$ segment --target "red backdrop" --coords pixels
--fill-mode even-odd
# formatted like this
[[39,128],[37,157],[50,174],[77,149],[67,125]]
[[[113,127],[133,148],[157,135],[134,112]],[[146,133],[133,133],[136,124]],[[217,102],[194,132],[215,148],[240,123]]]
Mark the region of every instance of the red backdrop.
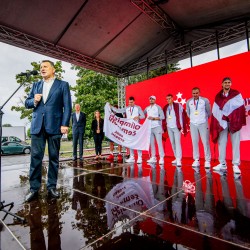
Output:
[[[165,75],[141,82],[132,85],[126,86],[126,98],[134,95],[136,104],[140,105],[143,109],[149,105],[149,95],[155,95],[157,99],[156,103],[163,107],[166,103],[166,95],[172,93],[175,100],[186,102],[190,97],[191,99],[192,88],[196,86],[200,88],[201,92],[201,95],[209,99],[212,107],[215,95],[220,91],[222,79],[226,76],[232,77],[232,88],[236,89],[241,92],[244,98],[250,98],[249,70],[250,68],[250,52],[247,52],[234,56],[208,63]],[[190,134],[186,137],[182,137],[182,141],[183,157],[192,157],[192,146]],[[241,144],[241,159],[250,161],[250,154],[248,153],[250,146],[250,141],[243,141]],[[168,157],[173,155],[169,140],[164,143],[165,153]],[[214,149],[214,144],[211,143],[212,158],[218,159],[217,145]],[[231,142],[229,142],[227,148],[227,159],[231,159]],[[203,148],[200,141],[200,151],[201,157],[204,157]]]

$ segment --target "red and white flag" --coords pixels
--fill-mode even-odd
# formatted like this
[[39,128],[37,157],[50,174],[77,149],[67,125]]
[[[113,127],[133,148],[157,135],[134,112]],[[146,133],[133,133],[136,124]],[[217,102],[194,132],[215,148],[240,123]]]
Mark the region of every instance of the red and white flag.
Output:
[[222,90],[216,95],[212,110],[212,115],[210,129],[212,140],[215,144],[217,142],[220,132],[227,128],[229,121],[230,125],[229,130],[233,133],[239,131],[242,127],[246,125],[245,108],[244,104],[244,100],[241,94],[236,90],[230,89],[228,96],[224,96]]
[[245,141],[250,140],[250,98],[247,98],[243,101],[245,101],[246,119],[246,126],[242,127],[241,131],[240,136],[241,141]]

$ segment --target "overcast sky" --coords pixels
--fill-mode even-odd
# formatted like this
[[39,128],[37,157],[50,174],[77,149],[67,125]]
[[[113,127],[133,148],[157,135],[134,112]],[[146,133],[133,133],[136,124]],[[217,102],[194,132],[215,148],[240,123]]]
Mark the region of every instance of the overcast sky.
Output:
[[[15,76],[19,73],[24,72],[28,69],[32,70],[31,62],[38,62],[45,59],[50,59],[53,61],[57,61],[57,59],[49,58],[49,57],[22,49],[6,44],[0,42],[0,73],[1,77],[0,88],[0,105],[2,105],[7,99],[17,88],[19,86],[16,82]],[[3,124],[9,123],[13,126],[25,126],[29,127],[28,121],[23,119],[22,121],[20,118],[20,113],[11,110],[11,106],[16,105],[19,101],[20,97],[23,96],[24,91],[21,88],[6,105],[3,109],[4,114],[3,117]],[[248,51],[247,50],[246,40],[238,43],[220,49],[220,54],[221,58],[222,58]],[[217,58],[217,53],[215,50],[210,52],[197,56],[193,58],[193,66],[216,60]],[[71,64],[63,62],[63,69],[65,70],[64,79],[65,81],[69,82],[72,87],[76,84],[76,71],[70,69]],[[186,59],[179,62],[180,69],[190,68],[190,59]],[[72,94],[72,99],[74,99],[73,92]]]

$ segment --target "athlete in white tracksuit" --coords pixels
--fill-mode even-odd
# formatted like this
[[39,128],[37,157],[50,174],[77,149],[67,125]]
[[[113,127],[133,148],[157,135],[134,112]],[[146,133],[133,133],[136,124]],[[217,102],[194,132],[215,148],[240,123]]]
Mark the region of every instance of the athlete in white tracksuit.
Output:
[[155,139],[156,139],[160,156],[159,164],[164,164],[164,152],[162,142],[162,131],[163,133],[162,126],[162,121],[165,117],[162,109],[159,105],[155,104],[156,98],[155,96],[150,96],[149,101],[150,99],[150,104],[144,111],[145,114],[147,114],[147,119],[151,120],[151,134],[150,141],[151,153],[151,157],[148,161],[148,163],[153,163],[157,161],[155,155],[156,155],[155,146]]
[[193,155],[194,161],[192,165],[194,167],[200,166],[199,157],[200,159],[199,148],[199,137],[201,137],[204,149],[205,155],[205,168],[210,168],[211,155],[209,139],[209,132],[208,119],[211,115],[211,109],[210,104],[208,99],[200,96],[200,89],[196,87],[192,89],[193,98],[189,99],[186,104],[186,108],[187,114],[190,119],[190,129],[192,141],[193,149]]
[[[135,100],[133,96],[129,97],[129,104],[128,106],[124,108],[118,109],[114,107],[111,108],[114,112],[119,113],[125,113],[127,118],[130,119],[134,119],[134,120],[139,122],[140,119],[144,119],[145,117],[145,116],[140,106],[136,105],[135,104]],[[129,163],[135,162],[134,153],[134,149],[130,149],[130,158],[125,161]],[[142,163],[142,151],[140,150],[138,150],[138,156],[137,163]]]

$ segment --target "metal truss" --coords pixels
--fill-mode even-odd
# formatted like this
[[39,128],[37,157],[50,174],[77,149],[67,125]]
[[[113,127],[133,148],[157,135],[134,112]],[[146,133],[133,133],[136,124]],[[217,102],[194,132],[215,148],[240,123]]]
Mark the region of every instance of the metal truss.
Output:
[[180,46],[182,43],[182,32],[180,28],[160,7],[151,0],[131,0],[131,3],[134,5],[150,18],[152,20],[163,28],[166,32],[168,37],[172,36],[174,40],[175,46],[176,47]]
[[158,24],[164,29],[168,30],[168,31],[172,32],[176,30],[177,26],[171,18],[159,7],[152,1],[150,0],[131,0],[132,5],[133,4],[145,14],[149,16],[152,20]]
[[194,54],[198,54],[204,51],[211,49],[211,47],[215,47],[217,43],[217,38],[220,45],[222,45],[234,41],[243,40],[246,36],[246,29],[249,25],[249,21],[241,23],[226,29],[218,31],[217,34],[218,37],[216,37],[216,32],[210,35],[178,47],[171,50],[167,50],[162,53],[152,57],[144,59],[138,62],[122,68],[122,72],[121,76],[137,74],[138,73],[147,71],[148,66],[153,69],[166,65],[166,63],[174,63],[181,59],[186,58],[190,56],[190,50]]
[[[170,63],[174,63],[181,59],[192,57],[193,54],[198,54],[217,46],[217,40],[220,46],[231,43],[234,41],[242,40],[247,37],[250,22],[246,21],[230,27],[226,29],[217,31],[210,35],[175,48],[171,50],[166,50],[162,53],[152,57],[146,58],[125,66],[121,68],[73,51],[60,46],[56,46],[49,42],[43,40],[12,29],[4,26],[0,24],[0,41],[16,46],[39,53],[63,60],[76,65],[104,73],[122,78],[140,73],[145,72],[149,69],[159,68],[160,67]],[[120,87],[118,87],[119,99],[122,100],[125,95],[125,86],[128,85],[124,83],[124,92],[120,91]],[[125,101],[120,101],[119,106],[123,106]],[[130,0],[135,2],[137,0]],[[150,0],[143,0],[148,1]]]
[[125,77],[121,78],[117,78],[118,95],[118,104],[119,108],[124,108],[126,105],[125,101],[126,93],[126,87],[128,84],[128,77]]
[[6,43],[26,49],[62,60],[66,61],[70,63],[90,69],[94,70],[115,76],[119,75],[120,71],[120,68],[110,64],[104,62],[76,52],[57,45],[56,46],[51,43],[24,33],[4,26],[0,24],[0,41]]

